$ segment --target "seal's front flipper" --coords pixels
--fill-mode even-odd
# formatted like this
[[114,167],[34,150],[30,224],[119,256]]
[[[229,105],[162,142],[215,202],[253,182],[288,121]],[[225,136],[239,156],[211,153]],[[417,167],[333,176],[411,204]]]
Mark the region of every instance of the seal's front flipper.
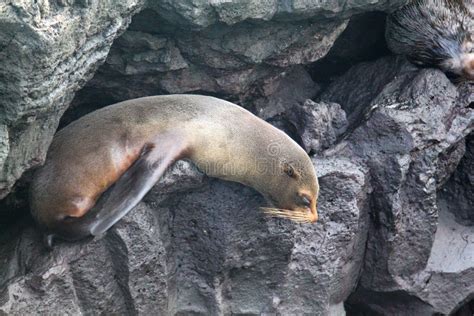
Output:
[[56,226],[51,234],[46,234],[45,243],[47,247],[52,247],[52,238],[56,236],[68,240],[77,240],[82,239],[91,235],[96,236],[102,234],[128,213],[135,206],[136,206],[145,195],[159,179],[170,165],[182,157],[186,149],[185,143],[181,137],[175,135],[161,134],[152,142],[145,145],[139,157],[125,173],[110,187],[101,195],[94,206],[83,217],[67,217],[61,220]]
[[160,135],[154,142],[146,145],[143,150],[140,157],[134,163],[99,200],[97,204],[89,211],[94,217],[90,224],[90,233],[95,236],[102,234],[128,213],[133,207],[137,205],[164,173],[169,166],[177,160],[181,158],[185,150],[184,142],[176,136],[164,135]]

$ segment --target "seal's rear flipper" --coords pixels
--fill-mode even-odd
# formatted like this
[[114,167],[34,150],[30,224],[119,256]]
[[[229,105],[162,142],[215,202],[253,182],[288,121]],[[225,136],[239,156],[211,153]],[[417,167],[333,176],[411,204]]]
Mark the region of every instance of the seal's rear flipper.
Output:
[[[59,222],[57,226],[54,230],[54,235],[67,240],[76,240],[84,238],[91,235],[96,236],[103,234],[112,226],[129,212],[133,207],[137,205],[163,174],[170,165],[182,157],[186,149],[184,142],[180,137],[175,135],[162,134],[152,142],[145,145],[139,157],[125,173],[108,189],[101,195],[94,207],[81,217],[68,217]],[[48,244],[51,246],[51,240]]]
[[137,205],[164,173],[168,167],[182,156],[185,150],[184,142],[180,140],[178,136],[164,135],[160,135],[154,142],[146,145],[143,150],[141,155],[135,162],[119,179],[100,200],[97,205],[98,209],[93,208],[92,212],[94,216],[90,226],[90,233],[95,236],[102,234],[128,213],[133,207]]

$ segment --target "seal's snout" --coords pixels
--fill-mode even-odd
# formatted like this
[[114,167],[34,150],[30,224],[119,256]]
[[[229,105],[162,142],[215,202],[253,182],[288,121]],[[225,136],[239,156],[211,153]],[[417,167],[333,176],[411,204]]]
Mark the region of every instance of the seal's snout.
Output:
[[300,191],[298,195],[299,196],[300,204],[296,207],[295,211],[303,212],[305,219],[306,217],[306,222],[314,223],[318,220],[317,203],[317,195],[318,194],[314,195],[308,191],[307,191],[303,190],[305,191]]
[[317,205],[317,201],[318,200],[314,199],[311,204],[310,209],[311,214],[310,215],[310,222],[312,222],[313,223],[317,221],[319,217],[318,218]]

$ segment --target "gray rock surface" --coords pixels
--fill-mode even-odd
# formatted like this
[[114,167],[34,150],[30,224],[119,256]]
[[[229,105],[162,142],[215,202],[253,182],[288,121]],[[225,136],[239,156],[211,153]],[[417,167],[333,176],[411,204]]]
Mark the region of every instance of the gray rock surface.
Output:
[[286,22],[278,21],[270,21],[258,24],[254,21],[242,22],[234,26],[227,26],[219,24],[212,25],[203,30],[190,31],[168,23],[158,13],[151,10],[145,10],[136,16],[128,31],[114,44],[105,64],[81,93],[89,97],[76,99],[73,107],[83,108],[83,103],[90,103],[90,99],[106,99],[107,103],[114,102],[150,94],[167,93],[185,93],[196,92],[216,95],[236,101],[266,118],[277,115],[289,105],[314,97],[319,89],[302,65],[309,64],[325,56],[337,37],[345,28],[347,20],[319,22],[306,20]]
[[307,99],[301,106],[296,106],[285,113],[296,128],[301,138],[303,147],[308,152],[319,152],[329,148],[341,137],[348,127],[348,123],[346,117],[346,113],[342,110],[340,105],[336,103],[329,103],[323,102],[317,103]]
[[[320,98],[323,101],[339,103],[346,113],[347,118],[352,129],[356,127],[366,119],[366,114],[370,109],[369,105],[393,79],[393,78],[408,72],[413,72],[417,69],[405,59],[401,57],[393,60],[392,56],[375,61],[375,67],[372,62],[365,62],[351,68],[345,73],[341,77],[335,84],[331,84],[323,93]],[[374,66],[378,71],[373,71]]]
[[355,287],[363,258],[368,221],[368,195],[367,170],[355,167],[351,160],[332,158],[314,159],[322,182],[321,209],[322,217],[319,225],[296,225],[283,220],[267,218],[257,208],[265,203],[255,191],[238,184],[206,179],[188,163],[182,163],[174,168],[132,212],[101,239],[76,243],[59,243],[51,253],[44,250],[37,232],[30,226],[13,227],[0,238],[1,254],[6,260],[0,261],[1,275],[0,311],[9,314],[24,314],[34,310],[44,314],[53,311],[72,314],[108,313],[147,314],[215,314],[276,312],[288,314],[305,312],[327,314],[331,305],[341,304]]
[[391,12],[407,2],[406,0],[385,0],[363,1],[350,1],[346,0],[337,2],[328,0],[316,1],[294,0],[283,1],[279,0],[217,1],[211,1],[189,0],[183,1],[164,0],[151,2],[151,7],[158,12],[162,12],[161,15],[174,24],[182,25],[199,29],[219,22],[231,25],[249,19],[257,21],[267,21],[271,19],[280,20],[313,18],[311,17],[345,19],[355,14],[368,11],[382,11]]
[[[404,315],[440,313],[445,314],[452,312],[472,295],[474,280],[472,257],[474,253],[469,244],[473,233],[472,227],[454,222],[454,214],[448,214],[448,204],[443,198],[443,187],[456,188],[456,176],[468,177],[464,168],[468,156],[456,171],[454,180],[447,181],[463,156],[465,137],[474,129],[474,112],[467,101],[474,92],[472,86],[457,89],[440,71],[432,69],[415,70],[397,58],[386,58],[372,63],[362,64],[353,68],[329,87],[323,98],[330,100],[348,100],[340,105],[347,110],[352,107],[362,113],[351,113],[363,121],[347,136],[346,143],[341,143],[339,154],[362,159],[370,167],[371,183],[374,189],[371,199],[371,218],[364,267],[358,289],[352,297],[353,302],[387,315]],[[470,190],[467,182],[466,189],[459,191],[450,191],[452,199],[469,204],[471,197],[463,197]],[[404,310],[400,304],[409,305],[410,309]],[[373,86],[377,86],[378,94],[371,90]],[[357,103],[350,98],[358,94]],[[399,301],[391,298],[399,294]],[[462,208],[454,211],[463,214]],[[468,208],[472,212],[472,203]]]
[[[451,177],[439,193],[438,198],[442,199],[445,202],[445,206],[450,213],[454,215],[457,222],[466,226],[474,226],[474,214],[473,210],[474,202],[474,134],[472,134],[466,138],[466,144],[465,153],[459,165]],[[463,151],[465,146],[460,146]]]
[[42,162],[61,116],[73,98],[75,93],[90,79],[97,68],[106,58],[113,41],[128,25],[132,16],[143,6],[144,0],[125,0],[117,2],[89,1],[1,1],[0,6],[0,92],[2,99],[0,111],[0,199],[10,192],[12,186],[24,171]]

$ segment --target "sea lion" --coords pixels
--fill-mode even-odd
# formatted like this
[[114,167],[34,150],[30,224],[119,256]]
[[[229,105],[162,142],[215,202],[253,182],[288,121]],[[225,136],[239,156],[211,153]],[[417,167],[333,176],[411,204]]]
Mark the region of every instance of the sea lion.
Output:
[[197,95],[170,95],[147,97],[120,102],[87,114],[58,132],[53,139],[43,166],[34,174],[30,192],[30,205],[33,216],[45,233],[47,244],[51,246],[53,235],[69,241],[102,234],[129,212],[144,196],[160,178],[168,167],[180,159],[188,159],[209,176],[237,182],[255,188],[276,208],[263,208],[268,215],[288,218],[300,222],[315,222],[318,218],[316,207],[319,187],[313,164],[304,150],[286,134],[237,105],[217,98]]
[[415,0],[389,15],[387,19],[386,30],[386,38],[388,46],[394,53],[408,56],[409,60],[419,65],[437,67],[449,74],[469,80],[474,80],[474,0]]

